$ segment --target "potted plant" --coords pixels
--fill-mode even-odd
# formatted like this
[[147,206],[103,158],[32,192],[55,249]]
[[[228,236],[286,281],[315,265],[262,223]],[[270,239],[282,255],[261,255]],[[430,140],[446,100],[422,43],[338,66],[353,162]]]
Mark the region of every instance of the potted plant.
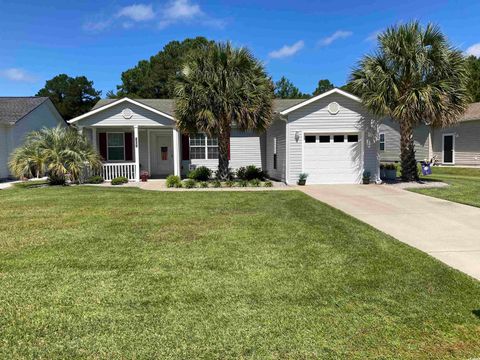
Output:
[[371,173],[370,172],[365,170],[363,173],[362,180],[364,185],[365,184],[370,184]]
[[385,164],[380,164],[380,177],[381,179],[385,179],[386,177],[386,175]]
[[397,175],[396,177],[397,172],[396,165],[392,163],[388,164],[385,164],[385,178],[392,181],[396,180]]
[[144,170],[142,172],[141,170],[140,177],[142,182],[147,182],[147,181],[149,177],[149,175],[148,171]]
[[308,176],[309,175],[305,173],[301,173],[299,176],[299,178],[297,184],[303,186],[306,184],[306,180]]

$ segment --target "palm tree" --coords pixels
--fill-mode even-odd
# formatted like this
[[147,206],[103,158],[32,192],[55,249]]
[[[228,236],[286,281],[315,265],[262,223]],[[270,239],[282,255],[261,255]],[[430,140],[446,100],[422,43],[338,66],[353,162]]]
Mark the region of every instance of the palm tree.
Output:
[[60,183],[64,183],[68,176],[72,182],[79,182],[82,176],[87,168],[95,170],[101,168],[101,157],[88,141],[84,135],[79,134],[77,130],[73,128],[67,128],[59,126],[55,128],[45,128],[41,130],[32,132],[27,135],[24,145],[16,149],[13,153],[10,159],[9,164],[11,171],[18,178],[32,177],[34,173],[37,177],[46,172],[51,182]]
[[194,134],[201,131],[211,137],[218,137],[219,152],[218,175],[220,179],[227,179],[229,162],[228,158],[230,135],[233,124],[242,131],[251,130],[262,132],[272,123],[273,85],[266,73],[262,64],[256,60],[247,48],[235,48],[229,43],[217,43],[202,48],[190,54],[187,58],[182,71],[179,75],[175,86],[176,108],[175,113],[178,127],[183,133]]
[[402,177],[404,181],[418,180],[414,146],[413,129],[423,122],[432,127],[445,127],[455,124],[466,108],[469,101],[466,86],[468,76],[464,57],[460,51],[450,46],[447,40],[437,26],[429,24],[424,28],[416,21],[408,24],[391,27],[378,36],[379,47],[375,54],[366,56],[360,61],[358,67],[352,71],[350,82],[354,92],[360,94],[364,104],[373,114],[380,116],[388,116],[399,123],[401,140],[401,155]]

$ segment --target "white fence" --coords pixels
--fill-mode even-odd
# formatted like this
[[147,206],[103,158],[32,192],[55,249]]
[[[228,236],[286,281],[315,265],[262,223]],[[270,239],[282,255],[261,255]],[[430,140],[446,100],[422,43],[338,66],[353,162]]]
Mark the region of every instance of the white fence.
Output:
[[106,163],[102,165],[101,175],[105,181],[110,181],[114,178],[121,176],[125,177],[130,180],[135,180],[135,172],[136,168],[135,163]]

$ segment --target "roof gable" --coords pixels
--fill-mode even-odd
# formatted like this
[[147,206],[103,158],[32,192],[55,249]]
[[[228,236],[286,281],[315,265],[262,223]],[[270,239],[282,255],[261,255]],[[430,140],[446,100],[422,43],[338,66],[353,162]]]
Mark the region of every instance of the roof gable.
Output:
[[46,101],[48,100],[48,97],[0,97],[0,123],[7,125],[12,125],[16,123],[34,110]]

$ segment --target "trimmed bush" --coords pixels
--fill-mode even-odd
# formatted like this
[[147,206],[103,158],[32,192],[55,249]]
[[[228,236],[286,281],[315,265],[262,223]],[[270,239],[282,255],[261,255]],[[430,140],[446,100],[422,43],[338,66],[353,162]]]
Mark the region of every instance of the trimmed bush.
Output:
[[255,187],[259,187],[261,185],[261,181],[257,178],[254,179],[249,182],[250,186]]
[[196,181],[192,179],[186,179],[185,181],[184,179],[183,186],[186,188],[191,189],[189,188],[194,188],[196,185]]
[[214,180],[212,184],[214,186],[212,187],[219,188],[221,187],[221,182],[219,180],[215,180],[215,182]]
[[212,174],[212,171],[208,168],[204,166],[200,166],[193,170],[188,174],[188,178],[197,181],[207,181],[211,178]]
[[180,186],[176,186],[179,184],[181,185],[181,180],[179,176],[171,175],[169,175],[166,180],[166,185],[168,188],[177,187],[182,187]]
[[265,181],[264,186],[265,187],[273,187],[273,185],[272,181]]
[[99,175],[94,175],[96,176],[92,176],[88,178],[87,178],[85,182],[88,184],[100,184],[104,182],[104,181],[103,177]]
[[225,183],[225,184],[227,187],[231,187],[235,186],[235,182],[232,180],[227,180]]
[[121,185],[127,183],[128,183],[128,179],[126,177],[120,176],[111,180],[111,184],[114,185]]
[[199,183],[199,186],[203,188],[208,188],[209,186],[208,182],[204,181],[203,181]]
[[249,183],[248,182],[247,180],[241,180],[238,182],[238,186],[241,187],[247,187]]
[[250,166],[242,167],[238,168],[236,173],[237,177],[241,180],[245,180],[249,181],[255,179],[263,180],[265,178],[266,174],[259,168],[254,165],[248,165]]
[[49,185],[66,185],[66,180],[65,176],[58,176],[52,173],[49,175],[47,180]]

